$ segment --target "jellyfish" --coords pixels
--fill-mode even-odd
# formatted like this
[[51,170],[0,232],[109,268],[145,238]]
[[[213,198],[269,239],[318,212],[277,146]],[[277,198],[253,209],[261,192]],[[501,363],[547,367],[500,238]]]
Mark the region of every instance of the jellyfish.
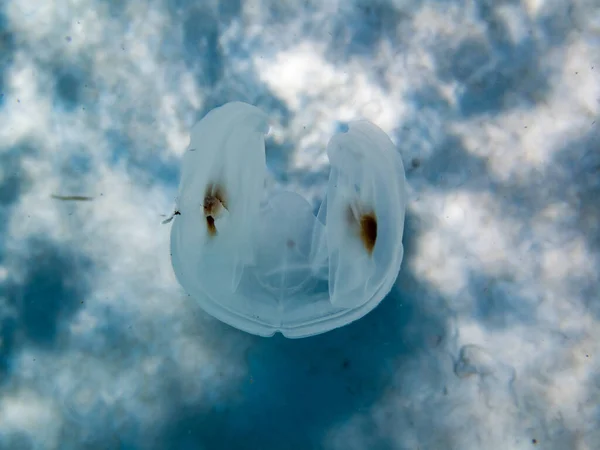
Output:
[[405,173],[401,157],[389,137],[377,126],[365,120],[351,122],[346,131],[333,136],[326,148],[331,167],[326,192],[317,212],[301,194],[285,189],[267,189],[266,178],[265,136],[269,129],[268,116],[257,107],[241,102],[231,102],[212,110],[192,128],[189,146],[183,157],[179,190],[171,227],[171,261],[176,278],[183,289],[209,314],[231,326],[255,335],[271,336],[278,332],[289,338],[299,338],[324,333],[356,321],[374,309],[391,290],[398,275],[403,257],[403,235],[406,201]]

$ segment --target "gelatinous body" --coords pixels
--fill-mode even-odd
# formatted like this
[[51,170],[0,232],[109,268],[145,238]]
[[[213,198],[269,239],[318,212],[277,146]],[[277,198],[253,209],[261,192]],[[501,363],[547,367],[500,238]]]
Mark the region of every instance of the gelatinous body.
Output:
[[192,129],[189,149],[183,159],[177,209],[171,232],[171,249],[173,269],[180,284],[210,314],[236,328],[258,335],[269,336],[278,331],[291,338],[304,337],[325,332],[356,320],[368,313],[389,293],[396,279],[403,256],[402,240],[406,202],[404,169],[400,156],[388,136],[376,126],[366,121],[351,122],[347,132],[334,135],[327,148],[331,169],[326,195],[316,217],[310,204],[299,194],[289,191],[265,192],[266,166],[264,136],[268,128],[267,116],[249,103],[232,102],[211,111]]

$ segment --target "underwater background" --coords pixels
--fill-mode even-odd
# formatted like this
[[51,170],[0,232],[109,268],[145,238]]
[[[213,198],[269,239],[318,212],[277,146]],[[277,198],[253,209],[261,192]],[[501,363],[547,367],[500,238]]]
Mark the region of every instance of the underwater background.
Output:
[[[600,448],[600,5],[597,0],[40,0],[0,1],[0,449],[156,449],[497,450],[520,449],[594,450]],[[409,197],[404,235],[405,255],[395,288],[371,314],[348,326],[307,339],[261,338],[238,331],[208,316],[174,279],[169,256],[169,227],[160,223],[172,211],[190,128],[211,109],[233,99],[252,103],[265,111],[274,123],[267,145],[267,163],[277,182],[300,192],[317,207],[326,187],[328,164],[324,148],[331,135],[351,119],[366,118],[382,128],[395,142],[405,164]]]

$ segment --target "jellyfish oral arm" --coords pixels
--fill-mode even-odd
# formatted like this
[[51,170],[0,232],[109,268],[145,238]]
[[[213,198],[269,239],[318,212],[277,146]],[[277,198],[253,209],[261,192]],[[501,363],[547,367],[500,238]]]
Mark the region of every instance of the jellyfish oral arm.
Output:
[[176,211],[171,230],[171,251],[173,268],[180,285],[210,314],[230,325],[254,334],[269,336],[278,331],[289,337],[302,337],[322,333],[355,321],[377,306],[394,285],[403,257],[402,238],[406,201],[404,168],[400,156],[388,136],[376,126],[366,121],[350,122],[347,132],[334,136],[326,147],[332,168],[325,198],[316,217],[310,204],[298,193],[287,191],[265,192],[266,169],[264,136],[268,128],[268,119],[262,111],[249,104],[233,102],[212,110],[192,129],[189,149],[184,156]]

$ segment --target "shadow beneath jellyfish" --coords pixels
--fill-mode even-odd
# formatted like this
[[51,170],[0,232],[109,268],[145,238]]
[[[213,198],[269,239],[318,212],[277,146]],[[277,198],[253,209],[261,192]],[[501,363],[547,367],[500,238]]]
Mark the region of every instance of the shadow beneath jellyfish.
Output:
[[[271,338],[252,338],[246,357],[249,378],[238,386],[232,387],[228,397],[218,404],[205,401],[189,406],[185,401],[185,392],[178,390],[180,398],[174,398],[170,407],[171,414],[160,435],[155,441],[156,448],[162,448],[166,445],[179,449],[203,447],[215,449],[237,448],[242,449],[294,449],[319,448],[332,427],[349,419],[355,414],[368,410],[383,394],[390,385],[396,372],[403,363],[423,351],[433,340],[438,343],[447,335],[443,308],[437,311],[423,309],[421,296],[437,297],[436,293],[419,281],[411,272],[410,265],[400,271],[398,286],[375,310],[356,322],[325,334],[297,340],[290,340],[278,335]],[[418,230],[412,227],[413,221],[408,213],[405,237],[407,259],[414,250],[411,242],[418,238]],[[382,446],[387,439],[382,435]]]

